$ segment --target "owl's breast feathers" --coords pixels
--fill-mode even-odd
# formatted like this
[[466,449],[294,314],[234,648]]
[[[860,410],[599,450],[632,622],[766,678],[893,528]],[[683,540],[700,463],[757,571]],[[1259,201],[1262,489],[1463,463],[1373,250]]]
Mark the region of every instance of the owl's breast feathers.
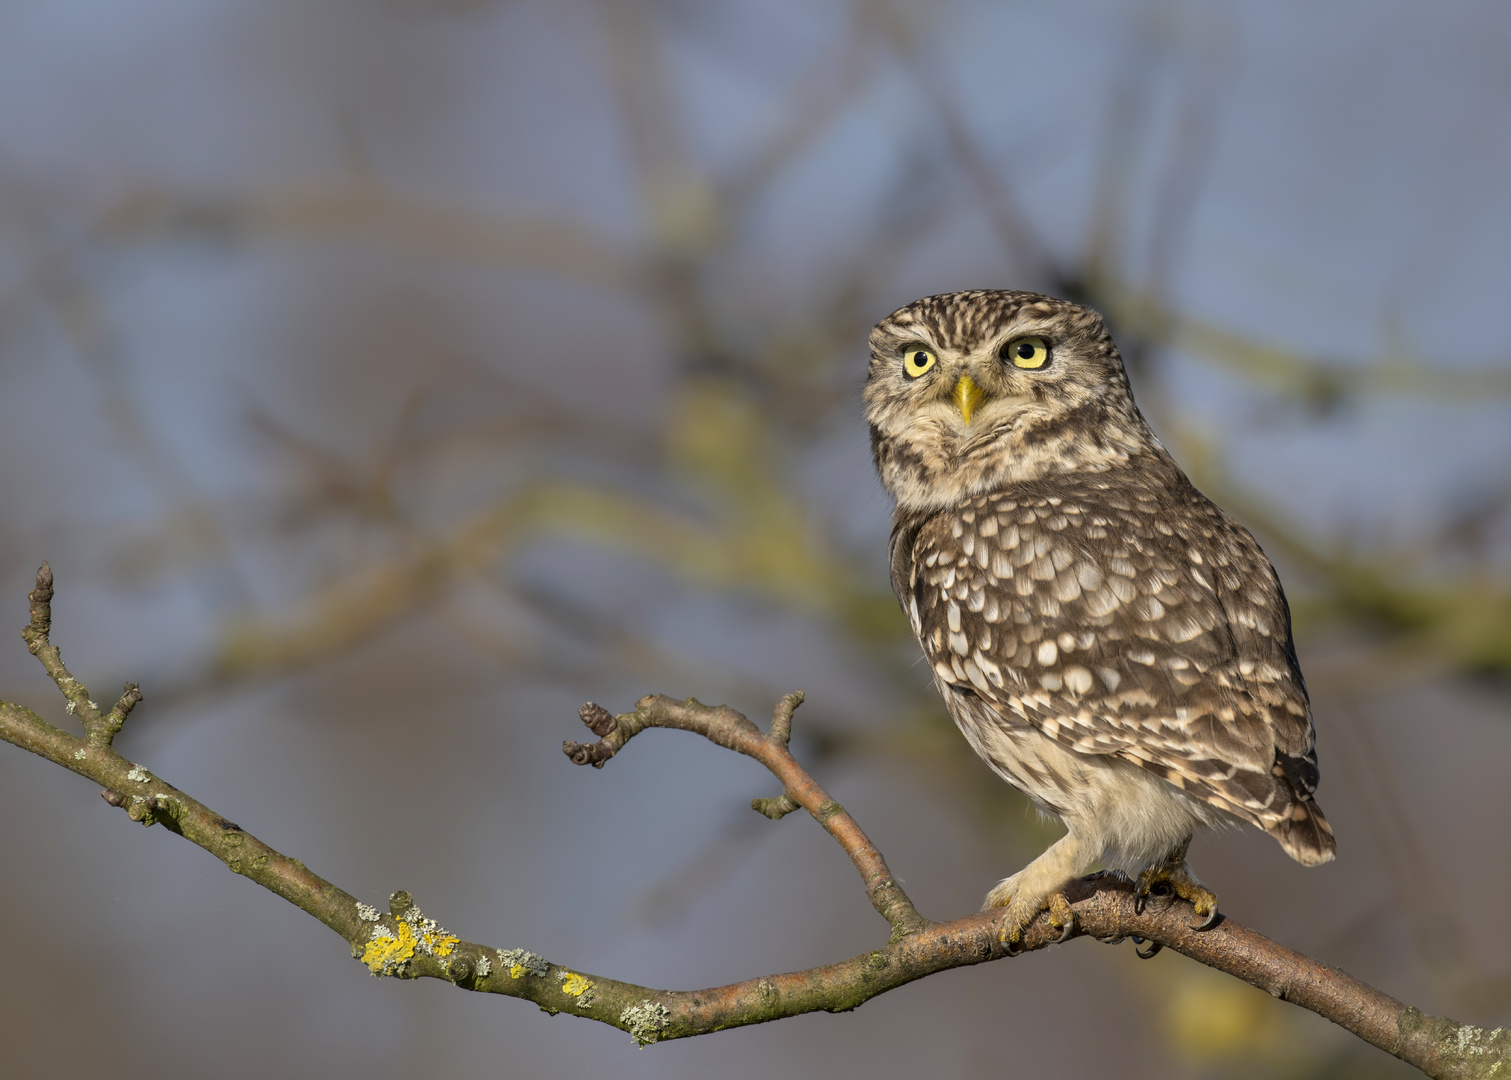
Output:
[[955,700],[975,695],[1007,726],[1030,725],[1075,752],[1126,758],[1198,798],[1270,831],[1291,856],[1308,865],[1331,859],[1333,834],[1312,798],[1318,777],[1307,695],[1294,652],[1288,607],[1273,568],[1250,534],[1199,493],[1167,456],[1156,450],[1112,471],[1057,476],[977,495],[941,512],[898,513],[892,536],[891,565],[894,588],[958,722],[971,722]]

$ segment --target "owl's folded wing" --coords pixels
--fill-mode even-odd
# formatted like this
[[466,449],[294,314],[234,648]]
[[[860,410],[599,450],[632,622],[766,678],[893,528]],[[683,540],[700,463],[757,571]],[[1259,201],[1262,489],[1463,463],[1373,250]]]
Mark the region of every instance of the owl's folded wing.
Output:
[[1116,755],[1135,762],[1196,796],[1264,827],[1305,863],[1331,856],[1331,835],[1310,801],[1318,780],[1307,696],[1292,646],[1288,609],[1273,569],[1253,538],[1177,474],[1147,476],[1133,487],[1089,480],[1037,492],[1032,486],[979,497],[964,506],[914,523],[899,523],[893,546],[893,581],[934,673],[949,689],[983,698],[1007,724],[1030,724],[1079,753]]

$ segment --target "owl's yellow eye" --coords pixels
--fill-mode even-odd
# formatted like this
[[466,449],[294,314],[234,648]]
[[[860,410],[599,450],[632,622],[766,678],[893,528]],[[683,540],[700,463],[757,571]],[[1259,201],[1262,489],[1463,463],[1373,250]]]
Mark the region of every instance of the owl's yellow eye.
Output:
[[918,378],[931,369],[936,362],[937,358],[934,352],[922,347],[911,347],[904,354],[904,371],[911,378]]
[[1041,337],[1025,337],[1010,342],[1002,351],[1001,355],[1012,362],[1015,367],[1029,370],[1042,368],[1048,362],[1048,345]]

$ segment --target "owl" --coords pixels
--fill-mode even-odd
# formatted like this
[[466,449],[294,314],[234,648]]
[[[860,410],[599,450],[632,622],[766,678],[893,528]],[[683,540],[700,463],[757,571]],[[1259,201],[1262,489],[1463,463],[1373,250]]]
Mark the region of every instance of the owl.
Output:
[[1192,902],[1204,928],[1217,918],[1217,899],[1185,865],[1189,842],[1197,828],[1247,822],[1271,834],[1291,857],[1310,867],[1334,858],[1335,838],[1313,797],[1319,778],[1307,692],[1294,650],[1289,609],[1274,569],[1250,533],[1195,489],[1136,408],[1118,351],[1096,311],[1027,291],[971,291],[923,298],[885,317],[872,331],[864,400],[876,469],[896,504],[889,552],[892,584],[951,715],[972,748],[996,773],[1064,822],[1068,832],[1031,863],[990,889],[984,906],[1003,909],[999,933],[1011,947],[1042,910],[1068,937],[1074,918],[1062,889],[1098,865],[1133,877],[1137,908],[1158,885]]

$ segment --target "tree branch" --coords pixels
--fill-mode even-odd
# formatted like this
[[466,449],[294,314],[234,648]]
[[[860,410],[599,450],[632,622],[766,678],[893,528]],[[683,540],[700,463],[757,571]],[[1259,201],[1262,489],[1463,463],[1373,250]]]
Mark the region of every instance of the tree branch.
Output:
[[[84,738],[53,726],[28,708],[0,700],[0,737],[102,785],[104,799],[141,823],[162,825],[215,855],[230,868],[301,908],[338,933],[375,976],[445,979],[465,989],[525,998],[547,1011],[586,1016],[629,1032],[639,1046],[817,1011],[847,1011],[886,991],[936,972],[1009,956],[990,910],[935,924],[920,916],[860,827],[795,760],[786,746],[801,693],[788,694],[777,706],[770,735],[730,708],[649,695],[619,717],[591,703],[580,714],[599,741],[563,744],[574,762],[602,767],[637,734],[652,726],[688,730],[760,761],[783,784],[782,796],[755,800],[755,808],[774,818],[799,805],[823,825],[853,860],[873,905],[893,929],[888,941],[874,950],[838,963],[696,991],[665,991],[558,966],[523,948],[502,949],[462,940],[422,913],[407,892],[394,892],[384,915],[115,752],[110,742],[142,695],[131,683],[110,713],[103,715],[50,643],[52,575],[44,563],[31,594],[31,620],[22,635],[85,728]],[[1511,1031],[1485,1029],[1423,1014],[1352,978],[1224,918],[1205,932],[1192,929],[1190,905],[1165,894],[1135,913],[1130,882],[1107,873],[1075,882],[1066,890],[1075,914],[1074,934],[1113,943],[1129,937],[1172,949],[1319,1014],[1436,1078],[1501,1078],[1511,1071]],[[1045,948],[1062,935],[1042,917],[1027,928],[1020,952]]]
[[[805,809],[841,844],[861,875],[870,902],[891,926],[894,941],[923,929],[926,924],[887,867],[884,859],[846,810],[832,799],[794,759],[787,746],[793,712],[802,699],[801,691],[785,696],[777,708],[771,735],[763,735],[746,717],[725,706],[708,707],[692,699],[681,702],[657,694],[640,699],[634,712],[615,717],[591,702],[582,709],[583,721],[597,734],[604,733],[600,741],[589,745],[566,741],[562,749],[576,763],[600,767],[617,753],[629,739],[648,727],[674,728],[698,733],[719,745],[751,757],[762,763],[782,782],[786,799]],[[781,796],[774,800],[754,800],[753,808],[773,817],[772,805],[780,808],[779,817],[787,811]]]

